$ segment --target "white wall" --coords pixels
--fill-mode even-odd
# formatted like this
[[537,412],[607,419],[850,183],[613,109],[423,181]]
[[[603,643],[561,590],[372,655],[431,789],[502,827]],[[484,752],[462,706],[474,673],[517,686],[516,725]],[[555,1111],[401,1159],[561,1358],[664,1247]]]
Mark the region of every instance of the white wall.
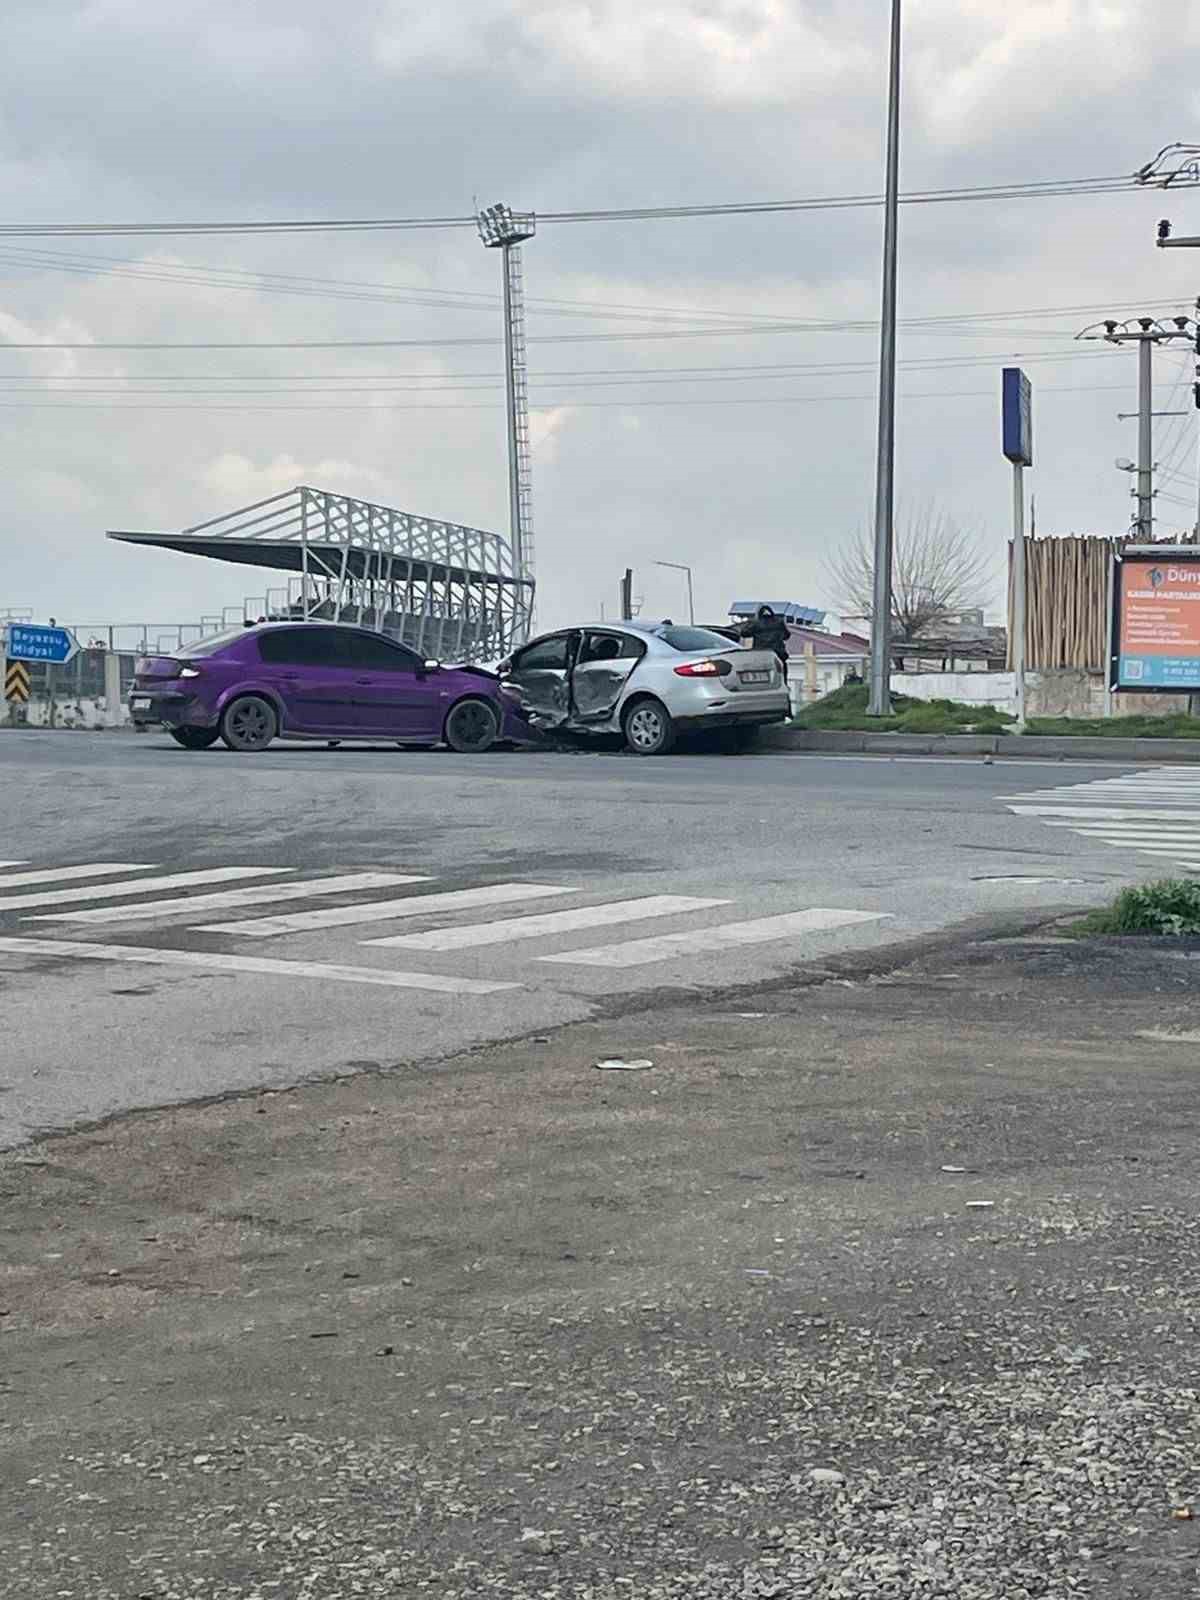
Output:
[[[114,710],[110,710],[105,699],[86,698],[56,698],[53,725],[57,729],[79,728],[92,730],[127,726],[130,720],[127,702],[119,701]],[[25,707],[24,725],[31,727],[50,727],[50,704],[48,700],[34,698]]]
[[920,700],[948,699],[970,705],[993,706],[1000,710],[1015,713],[1015,675],[1010,672],[966,672],[962,673],[895,673],[891,681],[894,692]]

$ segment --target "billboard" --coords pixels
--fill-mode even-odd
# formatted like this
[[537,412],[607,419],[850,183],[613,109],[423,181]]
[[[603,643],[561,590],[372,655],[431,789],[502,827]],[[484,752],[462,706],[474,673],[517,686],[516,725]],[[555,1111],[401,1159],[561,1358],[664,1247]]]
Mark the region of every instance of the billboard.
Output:
[[1110,686],[1118,690],[1147,692],[1200,691],[1200,547],[1130,547],[1115,555],[1113,577],[1113,630],[1111,647]]
[[1015,465],[1032,466],[1032,406],[1030,381],[1020,368],[1003,368],[1002,376],[1003,453]]

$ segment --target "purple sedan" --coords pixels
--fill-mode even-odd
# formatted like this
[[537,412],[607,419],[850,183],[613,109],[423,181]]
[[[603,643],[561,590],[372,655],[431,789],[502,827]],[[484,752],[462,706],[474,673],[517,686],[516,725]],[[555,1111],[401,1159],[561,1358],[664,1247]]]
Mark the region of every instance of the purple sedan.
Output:
[[139,658],[129,702],[134,725],[163,725],[179,745],[192,750],[209,748],[219,737],[234,752],[262,751],[276,737],[337,742],[359,740],[429,747],[443,741],[458,752],[483,752],[509,731],[495,676],[478,668],[442,666],[377,632],[332,622],[262,624],[218,635],[184,646],[178,655]]

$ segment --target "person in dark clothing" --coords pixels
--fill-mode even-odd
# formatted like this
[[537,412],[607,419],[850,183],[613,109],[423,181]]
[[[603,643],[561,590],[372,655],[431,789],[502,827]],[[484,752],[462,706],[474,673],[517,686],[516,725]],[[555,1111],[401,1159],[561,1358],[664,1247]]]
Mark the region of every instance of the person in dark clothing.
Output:
[[787,646],[789,635],[787,626],[768,604],[759,606],[755,616],[740,627],[739,632],[741,637],[750,639],[753,648],[772,651],[780,661],[785,682],[787,678],[788,660]]

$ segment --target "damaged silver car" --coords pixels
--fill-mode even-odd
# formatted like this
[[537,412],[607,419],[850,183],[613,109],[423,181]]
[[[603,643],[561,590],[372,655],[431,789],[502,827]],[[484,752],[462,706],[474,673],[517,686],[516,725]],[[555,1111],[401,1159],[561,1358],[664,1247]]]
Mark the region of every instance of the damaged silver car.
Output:
[[563,629],[533,640],[499,665],[500,694],[516,714],[543,733],[622,734],[629,750],[642,755],[665,755],[684,731],[709,730],[720,733],[726,746],[748,749],[763,725],[784,721],[789,713],[789,698],[783,666],[772,652],[752,649],[710,629],[686,624],[625,622]]

